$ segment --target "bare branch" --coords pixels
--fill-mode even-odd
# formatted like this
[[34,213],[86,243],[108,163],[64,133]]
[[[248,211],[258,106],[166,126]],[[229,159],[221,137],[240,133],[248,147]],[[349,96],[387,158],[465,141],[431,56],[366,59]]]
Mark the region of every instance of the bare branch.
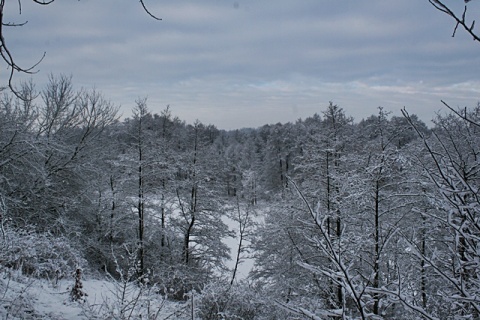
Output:
[[[28,21],[21,23],[4,22],[4,8],[7,0],[0,0],[0,56],[7,66],[8,72],[8,87],[19,99],[24,100],[20,92],[15,89],[13,82],[13,77],[16,72],[20,73],[33,74],[39,72],[34,70],[43,60],[47,54],[44,52],[41,58],[34,64],[30,67],[26,68],[19,66],[15,61],[14,55],[13,55],[8,47],[4,36],[3,27],[17,27],[24,26]],[[157,17],[148,10],[143,0],[139,0],[145,12],[150,16],[156,20],[163,20]],[[39,5],[46,6],[51,4],[56,0],[33,0],[33,2]],[[22,12],[22,0],[17,0],[19,13],[21,16]]]
[[[22,23],[18,24],[10,23],[4,23],[3,8],[4,10],[5,0],[0,1],[0,55],[6,64],[8,68],[10,68],[8,80],[8,86],[11,91],[15,94],[15,96],[22,100],[26,100],[26,97],[23,97],[21,93],[15,89],[13,82],[13,77],[15,72],[30,74],[33,74],[39,71],[33,71],[43,60],[46,54],[45,52],[39,60],[35,64],[28,68],[21,67],[15,62],[14,58],[7,45],[4,37],[3,28],[5,26],[24,26],[27,22]],[[19,0],[19,9],[21,14],[21,1]],[[41,4],[47,4],[46,2]]]
[[140,0],[140,2],[145,12],[149,15],[156,20],[157,20],[161,21],[162,19],[157,17],[150,12],[147,8],[146,5],[145,5],[143,0]]
[[[472,36],[474,41],[480,41],[480,37],[473,31],[475,23],[474,19],[470,25],[466,20],[467,6],[465,5],[461,18],[440,0],[428,0],[430,4],[440,11],[448,15],[454,19],[456,23],[452,36],[454,37],[459,26],[461,26],[466,32]],[[466,0],[465,3],[467,3],[471,0]]]
[[475,126],[480,127],[480,123],[474,121],[469,118],[468,118],[466,114],[462,114],[458,111],[451,107],[445,102],[442,99],[441,101],[442,103],[455,114],[462,119]]
[[37,0],[32,0],[36,3],[40,5],[48,5],[54,2],[56,0],[50,0],[46,1],[48,0],[43,1]]

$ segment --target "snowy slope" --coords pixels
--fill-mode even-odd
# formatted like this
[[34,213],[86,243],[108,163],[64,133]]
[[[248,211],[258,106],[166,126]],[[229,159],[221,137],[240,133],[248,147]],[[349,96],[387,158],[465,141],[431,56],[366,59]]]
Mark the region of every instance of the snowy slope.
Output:
[[123,284],[112,281],[91,279],[83,281],[83,292],[87,294],[85,301],[81,302],[71,301],[70,292],[75,279],[58,281],[57,285],[46,280],[34,279],[23,276],[18,273],[6,270],[0,280],[0,319],[76,319],[80,320],[95,319],[187,319],[189,314],[189,304],[174,302],[167,300],[152,290],[139,288],[133,284]]

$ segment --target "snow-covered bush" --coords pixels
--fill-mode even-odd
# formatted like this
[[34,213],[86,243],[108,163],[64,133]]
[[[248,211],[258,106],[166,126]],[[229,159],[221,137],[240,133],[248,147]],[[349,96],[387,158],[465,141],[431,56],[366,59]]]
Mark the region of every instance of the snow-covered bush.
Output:
[[[88,319],[117,319],[121,320],[140,319],[158,319],[161,313],[165,311],[164,307],[167,300],[165,296],[161,295],[162,290],[155,284],[150,282],[150,274],[147,272],[140,276],[138,275],[139,267],[137,258],[138,256],[138,249],[131,250],[125,245],[126,257],[121,256],[123,262],[128,261],[127,265],[120,264],[116,256],[113,257],[116,267],[116,276],[109,275],[109,285],[105,288],[108,293],[102,295],[102,301],[98,301],[93,304],[87,303],[84,308],[84,312]],[[174,309],[171,314],[176,314],[179,310]]]
[[199,296],[197,296],[195,304],[197,309],[197,316],[201,319],[211,320],[224,319],[242,319],[246,320],[251,319],[257,319],[260,305],[253,289],[243,285],[232,285],[222,282],[218,282],[214,283],[211,283],[204,288]]
[[4,267],[20,270],[23,274],[41,278],[47,278],[55,281],[71,275],[77,268],[87,265],[80,252],[71,245],[68,239],[62,236],[54,236],[48,233],[37,233],[34,229],[26,230],[10,228],[6,228],[3,240],[1,240],[0,251],[0,264]]

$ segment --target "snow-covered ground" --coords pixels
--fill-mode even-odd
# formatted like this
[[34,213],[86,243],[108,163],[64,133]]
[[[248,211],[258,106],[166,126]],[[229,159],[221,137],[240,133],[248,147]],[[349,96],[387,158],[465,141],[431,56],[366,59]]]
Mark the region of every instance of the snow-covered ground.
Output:
[[[96,279],[88,275],[82,276],[82,286],[81,291],[86,294],[82,302],[71,300],[71,290],[75,283],[74,276],[57,281],[33,278],[22,275],[19,271],[4,268],[0,270],[0,319],[77,319],[81,320],[92,319],[191,319],[191,302],[176,302],[165,299],[162,295],[158,294],[156,288],[147,286],[143,288],[133,283],[124,283],[111,279]],[[228,267],[233,270],[237,253],[239,240],[238,223],[225,215],[224,221],[235,234],[234,238],[223,239],[231,250],[231,260],[227,262]],[[245,279],[252,267],[254,260],[243,252],[236,278],[237,281]],[[249,245],[249,241],[244,241],[243,246]],[[16,235],[11,239],[16,239],[20,236]]]
[[[235,266],[239,243],[240,239],[238,222],[226,216],[222,217],[223,222],[227,225],[229,229],[235,232],[235,238],[224,238],[223,241],[230,249],[230,253],[231,259],[227,261],[226,265],[232,272]],[[237,282],[246,278],[253,267],[255,261],[246,253],[242,253],[240,256],[240,261],[237,272],[236,277]],[[244,240],[242,244],[243,247],[250,245],[250,241]]]
[[55,284],[46,280],[28,278],[18,273],[5,270],[0,281],[0,319],[50,319],[54,320],[67,319],[77,320],[98,319],[156,319],[160,320],[173,319],[189,319],[190,303],[171,302],[150,289],[141,289],[133,284],[124,285],[111,280],[103,280],[87,279],[82,281],[83,285],[82,291],[86,294],[84,301],[72,301],[70,293],[75,282],[74,278],[62,280]]

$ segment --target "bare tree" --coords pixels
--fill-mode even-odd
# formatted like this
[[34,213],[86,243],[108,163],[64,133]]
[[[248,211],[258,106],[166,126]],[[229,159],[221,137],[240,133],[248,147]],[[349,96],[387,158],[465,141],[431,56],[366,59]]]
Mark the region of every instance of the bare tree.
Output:
[[138,200],[137,204],[138,222],[138,246],[139,276],[143,276],[145,269],[145,243],[144,239],[145,229],[145,131],[145,121],[149,114],[145,99],[141,99],[136,102],[137,104],[134,110],[134,118],[136,121],[137,130],[136,136],[138,164]]
[[[23,67],[18,64],[17,63],[13,53],[9,48],[6,38],[5,39],[4,27],[20,27],[25,25],[27,21],[17,23],[17,22],[5,21],[4,10],[7,3],[12,4],[16,4],[18,7],[18,11],[21,16],[22,12],[22,0],[12,1],[0,0],[0,55],[8,70],[8,83],[6,87],[0,87],[0,92],[8,87],[18,98],[25,100],[29,98],[22,95],[21,91],[15,89],[13,82],[13,77],[16,72],[28,74],[33,74],[37,72],[36,68],[44,58],[46,54],[44,51],[43,55],[32,65],[27,67]],[[162,20],[150,12],[144,2],[144,0],[140,0],[140,3],[144,11],[151,17],[157,20]],[[55,2],[55,0],[33,0],[34,3],[43,6],[49,5]]]

